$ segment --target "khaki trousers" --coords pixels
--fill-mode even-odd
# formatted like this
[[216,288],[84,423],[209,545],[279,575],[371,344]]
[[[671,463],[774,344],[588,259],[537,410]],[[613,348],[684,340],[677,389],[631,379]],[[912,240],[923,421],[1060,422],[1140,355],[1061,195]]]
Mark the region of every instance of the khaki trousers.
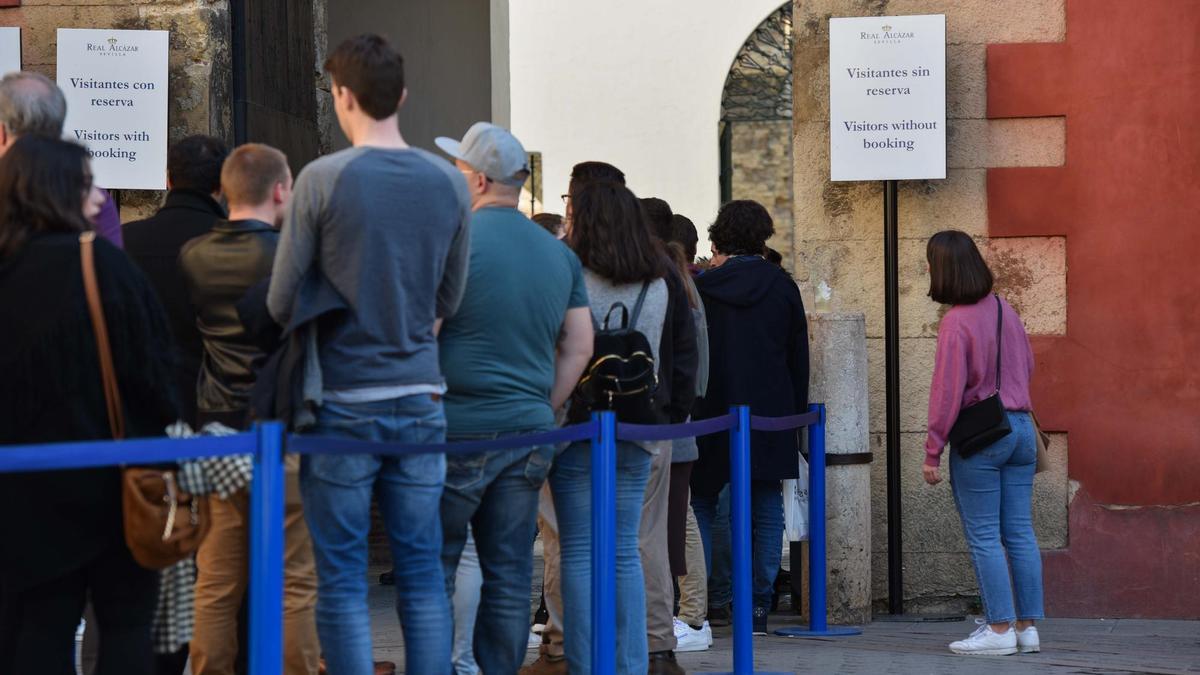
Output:
[[542,634],[542,651],[555,658],[563,657],[562,608],[560,573],[560,549],[556,516],[549,481],[545,481],[539,495],[538,523],[543,545],[544,570],[543,575],[543,589],[548,615],[548,619]]
[[[671,442],[659,443],[659,451],[652,461],[650,477],[646,489],[639,532],[639,547],[646,589],[647,631],[649,652],[672,650],[676,647],[673,624],[674,591],[670,569],[666,532],[667,524],[671,450]],[[542,634],[542,651],[554,657],[563,656],[562,617],[562,603],[559,566],[560,562],[558,530],[548,481],[539,496],[539,527],[542,535],[544,564],[543,587],[549,619]]]
[[670,564],[668,540],[668,522],[672,445],[669,440],[658,444],[658,452],[653,458],[650,477],[646,488],[639,531],[639,546],[645,584],[647,640],[649,653],[676,649],[673,621],[674,587]]
[[679,610],[679,618],[692,626],[702,626],[707,614],[707,572],[701,537],[693,510],[689,503],[687,517],[686,544],[685,550],[688,574],[677,578],[680,591]]
[[[239,647],[237,637],[237,617],[248,583],[248,494],[243,490],[226,500],[215,498],[210,499],[212,527],[197,553],[198,574],[195,589],[195,626],[193,639],[190,645],[191,671],[194,675],[233,675],[235,658]],[[290,500],[285,510],[284,591],[284,672],[290,675],[317,675],[320,652],[315,623],[316,575],[312,548],[301,505]],[[296,474],[287,474],[288,482],[297,480]],[[299,494],[293,490],[289,484],[289,494]]]

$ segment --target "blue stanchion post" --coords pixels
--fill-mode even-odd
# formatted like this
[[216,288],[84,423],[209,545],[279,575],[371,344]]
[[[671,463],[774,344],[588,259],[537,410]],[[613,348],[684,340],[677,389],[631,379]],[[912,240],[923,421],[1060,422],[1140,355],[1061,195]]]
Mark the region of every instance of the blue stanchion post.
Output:
[[[730,433],[730,491],[733,608],[733,668],[731,673],[716,673],[712,675],[754,675],[753,652],[753,614],[751,504],[751,412],[748,406],[740,405],[730,408],[733,424]],[[757,675],[784,675],[786,674],[761,672]]]
[[742,405],[732,407],[731,413],[735,421],[730,433],[730,504],[732,524],[731,530],[733,611],[733,674],[738,675],[753,673],[752,619],[752,569],[750,479],[750,410],[748,406]]
[[812,404],[808,410],[818,413],[818,422],[808,427],[809,452],[809,549],[808,554],[810,627],[783,628],[774,632],[778,635],[789,637],[823,637],[856,635],[861,633],[860,629],[852,627],[829,627],[827,622],[826,509],[826,410],[824,404]]
[[616,672],[616,652],[616,578],[616,535],[615,530],[616,508],[616,416],[612,411],[593,413],[592,419],[596,427],[592,442],[592,618],[592,650],[591,654],[592,672],[599,674]]
[[823,405],[817,405],[820,421],[810,427],[809,464],[809,498],[810,530],[809,562],[810,570],[810,630],[815,631],[825,631],[827,627],[827,608],[826,583],[827,579],[826,556],[826,547],[825,442],[825,411]]
[[250,642],[249,671],[258,675],[281,675],[283,662],[283,609],[284,527],[283,523],[285,490],[283,465],[284,425],[278,422],[267,422],[256,425],[257,445],[253,465],[254,471],[250,499]]

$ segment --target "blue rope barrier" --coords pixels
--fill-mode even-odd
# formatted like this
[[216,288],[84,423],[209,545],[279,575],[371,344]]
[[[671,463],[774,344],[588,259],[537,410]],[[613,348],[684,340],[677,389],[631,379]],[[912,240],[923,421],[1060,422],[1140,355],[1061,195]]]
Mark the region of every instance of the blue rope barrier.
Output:
[[770,417],[750,416],[750,426],[752,430],[772,432],[787,431],[804,427],[810,427],[817,424],[821,421],[820,414],[814,410],[804,414],[781,417]]
[[848,634],[826,625],[824,586],[824,408],[814,404],[806,414],[775,418],[751,416],[747,406],[734,406],[730,414],[699,421],[670,425],[617,424],[612,413],[597,413],[590,422],[522,436],[444,444],[377,443],[353,439],[300,435],[286,436],[282,423],[268,421],[251,432],[222,437],[204,436],[187,439],[145,439],[0,446],[0,472],[22,472],[123,465],[159,464],[188,459],[245,454],[254,455],[254,480],[251,492],[251,670],[262,675],[277,675],[282,669],[283,470],[281,454],[285,451],[307,454],[362,454],[393,455],[427,453],[465,454],[591,440],[593,451],[593,665],[596,672],[609,672],[615,653],[615,440],[660,441],[731,431],[731,474],[734,492],[735,622],[734,673],[752,673],[750,597],[749,486],[750,430],[783,431],[809,426],[810,454],[818,456],[810,473],[813,531],[810,549],[812,634]]
[[617,428],[617,436],[618,440],[635,441],[658,441],[703,436],[724,431],[731,429],[734,423],[734,418],[730,414],[704,420],[668,425],[649,425],[618,423]]
[[0,445],[0,472],[24,472],[126,465],[149,465],[175,462],[179,460],[255,453],[257,449],[257,438],[252,432],[226,436],[203,436],[186,439],[149,438],[114,441],[110,440],[36,445]]

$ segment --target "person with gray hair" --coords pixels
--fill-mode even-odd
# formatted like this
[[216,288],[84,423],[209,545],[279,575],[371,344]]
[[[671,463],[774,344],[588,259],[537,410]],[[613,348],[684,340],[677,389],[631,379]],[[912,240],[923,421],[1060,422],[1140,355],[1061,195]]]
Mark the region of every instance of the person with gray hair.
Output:
[[59,88],[45,76],[37,73],[19,71],[7,74],[0,82],[0,154],[7,150],[20,136],[32,134],[56,138],[62,136],[66,110],[65,97]]
[[[62,137],[67,109],[65,97],[57,85],[48,78],[38,73],[25,71],[7,73],[0,81],[0,157],[21,137],[31,135],[58,139]],[[107,191],[101,190],[104,200],[100,212],[91,219],[96,233],[119,248],[124,248],[120,220],[114,200]]]

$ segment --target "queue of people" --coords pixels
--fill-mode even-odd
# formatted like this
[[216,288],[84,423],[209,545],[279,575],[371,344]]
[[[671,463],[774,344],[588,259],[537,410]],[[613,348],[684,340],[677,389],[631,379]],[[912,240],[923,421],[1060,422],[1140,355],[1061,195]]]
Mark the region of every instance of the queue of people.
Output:
[[[189,136],[170,149],[168,198],[155,217],[125,226],[123,241],[95,243],[100,293],[129,436],[159,436],[180,419],[206,434],[245,429],[256,419],[283,418],[296,433],[357,440],[426,443],[497,439],[544,431],[614,408],[623,421],[655,424],[721,415],[738,402],[770,417],[803,413],[808,403],[808,329],[798,286],[783,269],[765,258],[775,229],[769,212],[753,201],[724,204],[709,230],[714,255],[705,272],[696,265],[697,228],[661,199],[637,199],[617,166],[593,160],[574,166],[562,216],[525,217],[516,207],[530,171],[526,151],[510,131],[481,121],[461,139],[438,138],[444,157],[407,145],[396,119],[407,95],[402,57],[384,38],[363,34],[332,49],[327,62],[335,115],[352,147],[311,162],[293,179],[283,152],[255,143],[229,150],[217,139]],[[288,674],[369,675],[395,667],[374,661],[367,597],[368,535],[376,502],[393,562],[407,673],[589,673],[591,656],[591,445],[581,442],[454,455],[317,454],[288,460],[285,526],[284,663]],[[158,573],[135,563],[123,540],[119,470],[106,468],[0,476],[0,588],[0,673],[75,673],[72,640],[86,603],[99,633],[95,673],[179,675],[188,659],[195,675],[245,673],[249,462],[235,457],[181,464],[181,487],[209,495],[211,526],[194,559]],[[0,355],[0,444],[109,438],[99,364],[79,264],[80,234],[99,230],[110,197],[93,185],[85,149],[61,137],[61,92],[46,78],[21,72],[0,80],[0,320],[6,328]],[[728,437],[724,434],[674,442],[618,442],[616,527],[617,667],[620,673],[682,673],[674,652],[708,649],[714,625],[728,625],[728,569],[721,570],[720,532],[727,532]],[[1029,517],[1032,474],[1027,390],[1032,361],[1015,312],[1007,314],[1003,393],[1013,428],[1002,453],[951,462],[960,508],[981,576],[988,624],[955,651],[1036,650],[1041,581]],[[974,248],[952,238],[929,249],[936,300],[954,304],[939,344],[925,478],[940,481],[935,465],[959,406],[970,406],[993,385],[985,336],[991,276],[964,290],[955,265]],[[754,432],[752,466],[754,633],[765,635],[783,536],[782,480],[798,476],[798,434]],[[536,661],[525,667],[535,540],[543,540],[546,620]],[[1012,560],[1015,606],[1003,560]]]

